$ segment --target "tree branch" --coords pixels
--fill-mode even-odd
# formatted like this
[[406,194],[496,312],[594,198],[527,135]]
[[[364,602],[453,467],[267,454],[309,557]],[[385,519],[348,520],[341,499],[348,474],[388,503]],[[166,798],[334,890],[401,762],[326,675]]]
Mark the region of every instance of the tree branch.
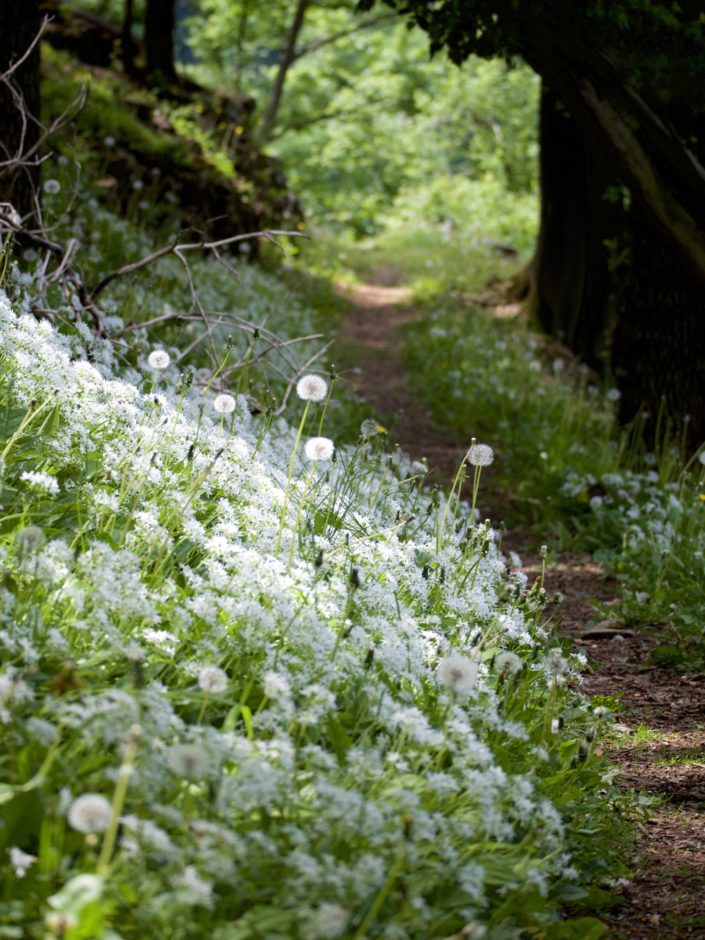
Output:
[[252,233],[233,236],[209,242],[205,241],[186,243],[176,243],[164,246],[148,255],[133,262],[128,263],[104,276],[88,293],[91,301],[95,301],[99,294],[113,281],[118,278],[134,272],[149,265],[166,256],[173,255],[179,258],[185,253],[195,251],[209,251],[258,237],[274,242],[274,236],[281,237],[295,237],[310,238],[306,233],[280,230],[265,230]]
[[388,21],[392,19],[398,19],[398,14],[394,13],[382,14],[360,23],[353,27],[309,43],[294,53],[294,61],[296,61],[304,56],[317,51],[327,45],[331,44],[365,29],[373,27],[384,21]]

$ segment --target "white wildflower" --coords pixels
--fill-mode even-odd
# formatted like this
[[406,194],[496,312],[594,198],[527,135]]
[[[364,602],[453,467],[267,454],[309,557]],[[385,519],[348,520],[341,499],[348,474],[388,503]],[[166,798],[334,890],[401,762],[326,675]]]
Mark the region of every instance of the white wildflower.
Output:
[[349,922],[349,910],[342,905],[333,903],[325,903],[312,912],[308,919],[307,936],[314,940],[334,940],[344,935]]
[[228,687],[229,681],[227,674],[217,666],[205,666],[199,671],[198,678],[198,685],[204,691],[211,694],[220,694]]
[[17,878],[23,878],[31,866],[37,860],[36,856],[27,853],[17,847],[11,847],[8,851],[11,864],[15,870],[15,874]]
[[478,663],[460,654],[454,653],[441,660],[437,670],[437,676],[440,684],[461,696],[468,696],[475,685],[478,672]]
[[148,362],[151,368],[158,370],[163,370],[167,368],[171,361],[170,355],[165,350],[159,349],[155,349],[148,355]]
[[111,819],[112,811],[110,802],[103,795],[92,793],[88,793],[80,796],[72,803],[68,811],[68,820],[71,826],[76,830],[87,834],[103,832],[107,827]]
[[312,437],[307,441],[304,449],[305,455],[310,461],[327,461],[332,458],[335,448],[334,444],[329,438],[323,437]]
[[296,387],[296,391],[299,398],[305,401],[322,401],[326,396],[328,389],[327,382],[320,376],[313,374],[309,374],[302,377],[298,382]]
[[59,484],[55,477],[45,472],[33,471],[24,471],[19,478],[23,481],[27,483],[30,488],[44,492],[51,495],[55,495],[59,493]]
[[211,907],[213,900],[213,888],[212,884],[201,877],[196,868],[192,865],[188,865],[175,883],[178,888],[181,901],[197,906]]
[[489,445],[478,443],[474,443],[469,449],[467,453],[467,461],[474,466],[479,467],[489,466],[494,461],[494,451]]

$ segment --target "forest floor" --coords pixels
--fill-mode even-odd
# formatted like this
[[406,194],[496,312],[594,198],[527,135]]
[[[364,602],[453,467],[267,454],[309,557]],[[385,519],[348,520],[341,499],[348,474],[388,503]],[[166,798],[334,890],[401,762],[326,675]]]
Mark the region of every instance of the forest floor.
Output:
[[[595,912],[608,926],[608,936],[618,940],[676,940],[705,937],[705,684],[701,678],[650,665],[649,654],[659,640],[648,632],[624,629],[617,620],[597,623],[595,602],[607,609],[618,606],[618,586],[590,556],[565,552],[547,569],[545,585],[550,597],[559,594],[563,599],[552,619],[558,632],[571,637],[589,657],[584,679],[585,693],[618,699],[620,709],[614,739],[605,746],[607,757],[618,765],[621,785],[653,797],[652,811],[639,828],[639,843],[632,856],[633,878],[619,889],[620,901],[612,910]],[[339,330],[340,352],[351,387],[382,415],[392,417],[392,439],[415,459],[425,458],[437,482],[450,482],[469,444],[439,427],[414,391],[403,358],[403,326],[420,314],[412,305],[409,291],[390,267],[377,270],[371,282],[338,291],[352,305]],[[530,577],[541,571],[534,538],[514,528],[504,539],[504,546],[518,552]],[[501,518],[502,495],[491,473],[483,474],[479,511],[494,520]]]

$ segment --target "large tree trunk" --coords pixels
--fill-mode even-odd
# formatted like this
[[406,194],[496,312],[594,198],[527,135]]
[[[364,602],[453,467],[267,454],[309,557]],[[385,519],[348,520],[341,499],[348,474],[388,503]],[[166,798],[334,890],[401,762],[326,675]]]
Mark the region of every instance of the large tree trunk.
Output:
[[[5,83],[0,83],[0,162],[17,159],[16,166],[0,169],[0,202],[10,202],[23,217],[31,216],[35,209],[35,195],[38,190],[39,166],[32,164],[32,155],[23,165],[23,156],[27,156],[39,138],[40,85],[39,66],[39,48],[38,43],[23,63],[11,76],[15,97]],[[0,74],[6,73],[10,67],[24,55],[38,34],[40,23],[38,0],[0,0]]]
[[176,74],[174,64],[174,50],[175,0],[147,0],[144,19],[144,36],[147,72],[154,79],[167,84],[176,81]]
[[683,433],[690,447],[700,446],[705,439],[705,293],[703,285],[675,247],[662,237],[641,210],[631,211],[630,230],[628,238],[629,260],[615,280],[617,320],[612,343],[611,366],[621,393],[620,417],[625,423],[640,415],[644,421],[646,440],[653,444],[667,426],[677,434]]
[[123,65],[126,73],[131,76],[134,72],[134,52],[132,34],[132,30],[134,14],[133,5],[133,0],[124,0],[123,17],[121,27],[121,50]]
[[[566,68],[561,71],[548,51],[544,79],[570,113],[569,119],[548,108],[551,96],[544,97],[542,113],[542,220],[535,266],[533,309],[542,328],[562,339],[592,365],[610,341],[609,332],[614,324],[608,363],[621,392],[620,415],[624,421],[648,412],[647,437],[653,441],[659,414],[679,430],[687,413],[688,440],[694,445],[705,440],[705,391],[702,383],[705,343],[704,232],[693,219],[702,216],[704,190],[697,186],[702,170],[697,155],[684,149],[681,140],[704,140],[697,102],[690,101],[676,108],[660,101],[660,114],[676,123],[677,130],[663,123],[649,128],[658,137],[661,127],[669,130],[654,144],[644,129],[644,142],[654,149],[651,165],[630,124],[618,116],[607,97],[597,97],[589,81],[577,80]],[[630,185],[632,208],[627,212],[604,200],[605,188],[621,179]],[[611,242],[621,261],[614,271],[609,270],[605,241]],[[643,98],[639,100],[640,114],[649,110]],[[538,70],[538,55],[531,64]]]
[[540,137],[541,216],[540,231],[533,267],[533,280],[530,304],[535,319],[546,332],[560,339],[592,367],[602,367],[610,287],[607,240],[613,236],[619,223],[619,210],[605,198],[608,187],[618,182],[603,150],[576,123],[559,103],[551,91],[544,86],[541,101]]

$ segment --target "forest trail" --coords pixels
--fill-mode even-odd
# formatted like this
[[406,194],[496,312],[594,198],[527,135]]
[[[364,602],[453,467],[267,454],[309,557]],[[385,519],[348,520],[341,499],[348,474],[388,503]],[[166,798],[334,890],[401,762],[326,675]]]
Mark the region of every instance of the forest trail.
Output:
[[[623,902],[609,911],[594,912],[609,927],[607,936],[619,940],[681,940],[705,937],[705,684],[701,677],[679,676],[675,671],[651,665],[649,655],[658,642],[654,637],[622,627],[618,619],[600,619],[593,602],[601,604],[603,610],[616,607],[617,586],[590,556],[565,552],[547,569],[545,585],[550,596],[561,596],[561,603],[551,617],[559,633],[571,636],[589,658],[583,688],[589,695],[616,697],[621,707],[615,729],[619,734],[618,742],[606,748],[607,755],[618,767],[622,785],[657,798],[657,805],[641,825],[632,881],[618,889]],[[436,482],[450,482],[469,444],[438,427],[430,413],[415,393],[403,359],[403,327],[420,314],[413,306],[410,289],[400,284],[393,268],[379,268],[370,283],[337,289],[352,307],[339,328],[339,343],[347,366],[346,381],[382,416],[391,418],[391,439],[415,459],[425,458]],[[537,576],[541,566],[534,548],[526,537],[513,531],[503,543],[520,554],[527,574]],[[503,498],[490,473],[485,473],[480,494],[480,511],[497,521]]]

